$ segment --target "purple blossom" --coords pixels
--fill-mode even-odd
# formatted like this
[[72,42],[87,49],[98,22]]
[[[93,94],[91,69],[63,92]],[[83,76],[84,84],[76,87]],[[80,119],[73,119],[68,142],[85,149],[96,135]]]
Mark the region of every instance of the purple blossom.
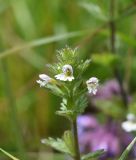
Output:
[[88,115],[83,115],[78,117],[78,134],[79,138],[80,150],[82,153],[87,153],[91,151],[95,151],[100,149],[104,149],[106,152],[106,153],[103,158],[106,158],[115,157],[121,153],[122,149],[124,149],[122,146],[126,147],[130,142],[132,138],[129,134],[126,133],[121,130],[121,127],[119,130],[119,125],[116,124],[112,122],[105,125],[101,125],[94,116]]

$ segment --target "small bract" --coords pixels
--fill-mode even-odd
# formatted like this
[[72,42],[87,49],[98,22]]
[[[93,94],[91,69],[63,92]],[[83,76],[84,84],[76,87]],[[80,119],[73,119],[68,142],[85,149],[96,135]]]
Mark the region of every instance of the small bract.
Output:
[[51,79],[48,75],[44,74],[40,74],[39,76],[40,80],[35,81],[39,84],[40,84],[40,87],[43,87],[50,82],[52,78]]
[[74,80],[73,71],[73,69],[71,65],[67,64],[63,66],[62,69],[63,73],[57,74],[59,75],[55,75],[55,78],[58,79],[62,81],[70,81]]
[[99,84],[98,85],[99,81],[96,77],[93,77],[88,80],[86,82],[89,93],[91,94],[91,93],[95,95],[97,93],[97,89]]

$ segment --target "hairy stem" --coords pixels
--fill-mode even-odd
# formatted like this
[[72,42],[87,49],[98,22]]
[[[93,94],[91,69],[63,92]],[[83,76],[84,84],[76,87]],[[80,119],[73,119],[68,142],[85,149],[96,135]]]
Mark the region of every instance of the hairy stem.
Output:
[[[115,47],[116,39],[116,30],[115,15],[115,6],[116,0],[111,0],[110,3],[110,19],[109,23],[110,35],[110,47],[111,45],[110,49],[112,54],[116,54],[117,53],[116,50],[116,45]],[[123,102],[125,107],[129,106],[128,105],[127,94],[125,89],[123,85],[123,81],[121,76],[119,68],[116,66],[115,65],[114,72],[115,76],[118,82],[119,82],[120,88],[122,99]]]
[[76,120],[73,120],[72,123],[72,127],[74,139],[75,149],[75,155],[74,159],[76,160],[80,160],[81,159],[80,156],[79,146],[78,139],[77,124]]

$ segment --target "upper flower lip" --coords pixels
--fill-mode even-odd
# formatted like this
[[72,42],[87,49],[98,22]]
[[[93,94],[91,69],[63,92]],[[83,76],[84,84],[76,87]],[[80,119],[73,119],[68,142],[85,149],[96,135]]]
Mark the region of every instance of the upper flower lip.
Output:
[[100,81],[95,77],[93,77],[86,81],[87,84],[94,83],[98,83]]
[[47,75],[45,74],[40,74],[39,77],[41,80],[48,81],[52,79]]
[[70,81],[74,80],[73,71],[73,69],[71,65],[67,64],[63,66],[62,69],[62,73],[61,73],[57,75],[55,75],[55,78],[60,80],[63,81]]
[[67,64],[63,66],[62,69],[63,73],[67,75],[68,76],[73,75],[73,69],[71,65]]
[[48,75],[44,74],[40,74],[39,76],[40,80],[35,81],[40,84],[40,87],[43,87],[50,82],[52,78],[51,79]]

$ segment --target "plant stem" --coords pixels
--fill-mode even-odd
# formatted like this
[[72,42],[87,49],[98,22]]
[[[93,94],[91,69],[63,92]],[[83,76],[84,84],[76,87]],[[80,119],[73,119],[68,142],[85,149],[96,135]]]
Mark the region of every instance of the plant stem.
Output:
[[[115,16],[115,6],[116,0],[110,0],[110,19],[109,23],[110,35],[110,50],[112,54],[117,54],[116,49],[115,42],[116,44],[116,31]],[[123,85],[123,81],[121,76],[119,68],[116,66],[115,65],[114,72],[115,76],[120,86],[120,89],[123,103],[126,108],[128,106],[128,102],[127,95],[126,91]]]
[[27,158],[26,153],[24,147],[24,145],[21,133],[20,126],[18,122],[17,111],[14,97],[12,91],[10,82],[9,73],[8,67],[6,61],[2,61],[2,63],[3,75],[5,84],[4,85],[6,94],[8,99],[9,105],[10,118],[10,122],[12,126],[11,128],[12,132],[13,136],[14,135],[13,139],[14,138],[16,145],[19,155],[19,159],[20,158],[24,160],[28,159]]
[[74,159],[76,160],[80,160],[81,159],[80,156],[80,152],[79,147],[78,138],[77,125],[76,119],[72,121],[72,127],[74,139],[75,149],[75,155]]

